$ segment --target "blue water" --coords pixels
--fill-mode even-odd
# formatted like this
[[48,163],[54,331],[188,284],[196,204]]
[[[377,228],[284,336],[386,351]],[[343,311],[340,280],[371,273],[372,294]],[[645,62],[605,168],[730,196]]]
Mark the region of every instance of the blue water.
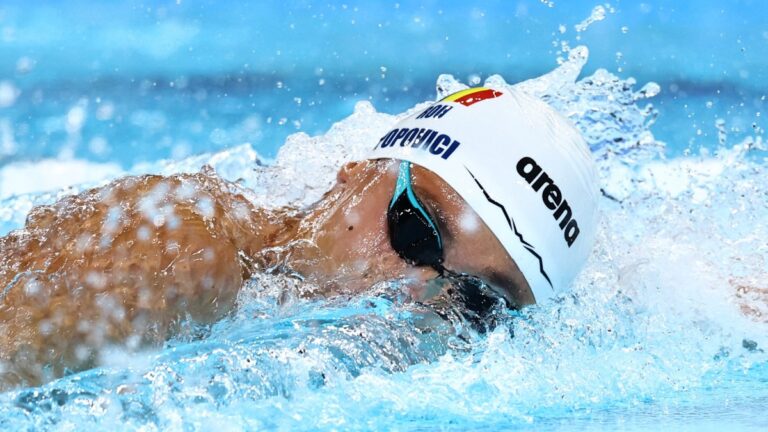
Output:
[[[598,2],[556,2],[552,9],[539,1],[438,3],[303,2],[295,6],[269,0],[258,5],[231,1],[161,2],[34,2],[12,0],[3,2],[0,22],[3,32],[0,53],[0,75],[22,91],[13,107],[3,109],[3,116],[12,121],[16,150],[0,152],[6,158],[56,157],[63,152],[94,160],[112,160],[128,167],[134,163],[215,150],[250,141],[264,154],[272,157],[288,135],[297,131],[318,134],[351,112],[356,100],[370,99],[381,112],[398,113],[420,101],[433,98],[435,76],[448,72],[462,79],[500,73],[511,83],[547,72],[556,65],[560,40],[587,45],[593,53],[585,74],[602,67],[645,82],[656,81],[664,90],[654,102],[661,114],[654,131],[658,139],[668,143],[671,154],[716,144],[715,119],[724,118],[733,143],[765,127],[764,112],[768,61],[765,56],[767,11],[760,1],[710,2],[670,2],[616,3],[605,19],[577,35],[573,27],[588,16]],[[70,109],[82,105],[92,121],[104,106],[113,114],[84,124],[78,144],[70,143],[60,117]],[[108,145],[89,146],[93,138],[103,138]]]
[[[431,310],[402,303],[397,285],[383,284],[363,299],[310,301],[291,297],[302,283],[285,277],[263,275],[246,283],[234,315],[208,328],[193,327],[158,351],[132,352],[117,348],[103,352],[100,368],[69,376],[44,386],[0,394],[0,427],[10,430],[140,429],[144,430],[375,429],[688,430],[765,430],[768,401],[768,293],[768,205],[768,161],[763,140],[768,72],[768,12],[761,2],[637,2],[545,1],[440,3],[303,2],[289,6],[281,2],[34,2],[9,1],[0,6],[0,232],[20,228],[29,207],[127,173],[196,171],[207,162],[222,176],[249,186],[260,205],[309,204],[325,190],[341,162],[357,156],[405,111],[462,85],[503,85],[550,74],[527,88],[575,121],[598,158],[604,191],[603,220],[594,253],[571,293],[553,303],[529,308],[516,315],[498,310],[499,327],[480,335],[459,317],[443,322]],[[576,28],[599,5],[606,15],[577,32]],[[764,290],[739,291],[745,285]]]

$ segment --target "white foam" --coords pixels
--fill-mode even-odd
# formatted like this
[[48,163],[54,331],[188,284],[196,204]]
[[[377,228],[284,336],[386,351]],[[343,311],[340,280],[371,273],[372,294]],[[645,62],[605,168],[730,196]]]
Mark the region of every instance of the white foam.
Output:
[[117,177],[124,171],[115,163],[99,163],[76,159],[70,160],[47,159],[34,162],[21,162],[9,164],[0,168],[0,199],[22,194],[39,193],[59,190],[72,186],[87,183],[95,183]]

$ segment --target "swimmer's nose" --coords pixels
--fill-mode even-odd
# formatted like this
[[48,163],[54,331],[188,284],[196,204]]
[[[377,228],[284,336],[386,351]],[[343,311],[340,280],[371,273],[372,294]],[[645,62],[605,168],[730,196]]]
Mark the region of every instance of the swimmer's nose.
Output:
[[406,285],[410,295],[414,300],[423,302],[437,295],[442,291],[443,287],[441,283],[435,283],[439,275],[437,271],[429,267],[417,267],[408,266],[403,278],[407,281]]
[[410,279],[417,281],[424,282],[431,280],[439,276],[439,273],[434,269],[430,267],[422,266],[416,267],[408,265],[405,276]]

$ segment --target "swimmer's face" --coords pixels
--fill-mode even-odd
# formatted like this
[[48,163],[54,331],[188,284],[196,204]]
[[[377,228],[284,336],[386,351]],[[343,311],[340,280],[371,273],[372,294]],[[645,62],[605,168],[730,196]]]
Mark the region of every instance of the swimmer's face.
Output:
[[[414,282],[415,295],[420,298],[428,294],[418,290],[419,283],[435,278],[438,274],[433,268],[412,266],[399,257],[390,245],[386,214],[393,193],[398,172],[398,162],[390,159],[346,164],[339,172],[337,184],[317,205],[308,219],[317,253],[301,272],[315,275],[314,281],[331,280],[333,291],[344,292],[359,291],[379,281],[402,278]],[[481,278],[515,305],[534,304],[534,299],[524,278],[501,244],[477,215],[451,187],[431,171],[415,165],[412,169],[413,188],[416,194],[436,221],[443,240],[445,267],[455,272],[470,274]]]

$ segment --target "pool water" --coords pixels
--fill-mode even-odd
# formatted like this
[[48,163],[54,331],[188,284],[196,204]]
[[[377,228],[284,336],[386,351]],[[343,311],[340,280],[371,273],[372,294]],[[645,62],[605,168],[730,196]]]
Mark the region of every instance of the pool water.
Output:
[[304,283],[283,275],[260,275],[245,283],[233,315],[209,327],[193,326],[159,350],[136,352],[118,347],[102,351],[99,368],[67,376],[38,388],[17,389],[0,395],[0,427],[9,430],[176,430],[347,429],[715,430],[766,430],[768,396],[768,155],[763,137],[766,73],[766,11],[756,2],[669,4],[525,1],[458,6],[307,2],[293,8],[267,2],[256,6],[225,2],[120,2],[103,4],[42,2],[31,8],[12,0],[0,7],[0,232],[20,228],[30,207],[127,174],[195,172],[208,163],[223,177],[251,188],[253,202],[269,207],[312,204],[333,183],[338,166],[359,156],[401,117],[450,92],[479,84],[501,89],[513,84],[544,100],[577,123],[597,158],[603,192],[601,224],[594,252],[568,295],[519,312],[497,311],[498,326],[484,335],[459,318],[440,321],[433,310],[404,302],[397,283],[381,283],[363,298],[308,301],[295,296]]

